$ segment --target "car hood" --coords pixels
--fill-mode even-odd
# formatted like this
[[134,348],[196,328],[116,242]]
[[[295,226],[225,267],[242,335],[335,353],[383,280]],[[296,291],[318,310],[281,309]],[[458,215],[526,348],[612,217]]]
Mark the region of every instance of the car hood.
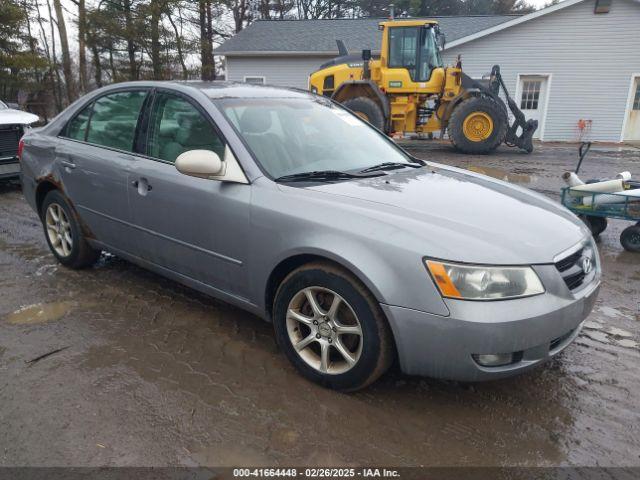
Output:
[[410,243],[419,242],[419,249],[424,245],[423,255],[437,258],[474,263],[509,264],[551,263],[558,254],[584,240],[588,235],[586,228],[577,218],[562,206],[539,194],[496,179],[450,167],[430,165],[419,169],[402,171],[384,176],[310,186],[305,189],[331,196],[342,205],[349,204],[368,216],[381,221],[408,235],[402,240]]
[[19,110],[13,109],[4,109],[0,111],[0,125],[13,125],[17,124],[22,125],[29,125],[38,121],[39,117],[33,114]]

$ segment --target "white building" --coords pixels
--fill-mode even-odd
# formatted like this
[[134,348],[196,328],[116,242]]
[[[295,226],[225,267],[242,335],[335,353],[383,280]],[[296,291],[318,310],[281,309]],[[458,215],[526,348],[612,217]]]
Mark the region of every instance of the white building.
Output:
[[[447,45],[443,54],[446,64],[454,64],[457,56],[461,54],[464,72],[477,79],[490,71],[492,65],[499,64],[507,87],[523,109],[527,117],[539,119],[538,138],[545,141],[573,141],[584,135],[595,141],[640,141],[640,0],[564,0],[558,4],[524,16],[490,16],[436,17],[447,37]],[[366,48],[378,55],[382,36],[377,27],[380,19],[339,19],[341,20],[258,21],[224,43],[215,53],[226,57],[227,79],[306,88],[309,74],[326,61],[338,55],[335,40],[342,39],[352,55]]]

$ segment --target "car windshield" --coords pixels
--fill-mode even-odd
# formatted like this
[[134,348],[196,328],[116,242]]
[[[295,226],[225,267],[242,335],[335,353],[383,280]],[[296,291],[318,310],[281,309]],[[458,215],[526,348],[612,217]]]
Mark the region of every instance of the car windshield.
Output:
[[8,109],[8,107],[4,102],[0,101],[0,110]]
[[327,100],[311,98],[296,99],[228,99],[218,101],[223,113],[234,126],[264,170],[273,178],[309,172],[328,171],[358,171],[385,163],[403,163],[409,165],[413,160],[379,132],[358,117]]

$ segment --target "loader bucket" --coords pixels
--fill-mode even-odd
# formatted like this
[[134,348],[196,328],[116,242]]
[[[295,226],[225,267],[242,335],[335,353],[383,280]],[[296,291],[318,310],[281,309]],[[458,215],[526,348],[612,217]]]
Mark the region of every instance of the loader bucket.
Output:
[[[529,153],[533,152],[533,135],[538,127],[538,121],[531,119],[527,120],[515,101],[511,98],[502,78],[499,65],[494,65],[491,74],[491,80],[489,90],[491,95],[498,99],[498,94],[501,87],[507,100],[508,106],[514,117],[513,123],[509,125],[505,137],[505,143],[510,146],[515,146]],[[518,136],[518,129],[522,130]]]
[[[529,153],[533,152],[533,135],[538,127],[538,121],[532,119],[526,120],[524,115],[513,100],[508,96],[508,106],[514,116],[514,122],[508,126],[505,138],[505,143],[511,146],[515,146]],[[518,136],[518,130],[521,129],[521,132]]]

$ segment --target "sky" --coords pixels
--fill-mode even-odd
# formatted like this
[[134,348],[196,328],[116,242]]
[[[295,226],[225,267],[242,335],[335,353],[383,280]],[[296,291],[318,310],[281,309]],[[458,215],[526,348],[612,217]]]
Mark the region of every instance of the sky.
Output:
[[541,8],[542,7],[546,4],[549,3],[549,0],[529,0],[526,2],[537,8]]

